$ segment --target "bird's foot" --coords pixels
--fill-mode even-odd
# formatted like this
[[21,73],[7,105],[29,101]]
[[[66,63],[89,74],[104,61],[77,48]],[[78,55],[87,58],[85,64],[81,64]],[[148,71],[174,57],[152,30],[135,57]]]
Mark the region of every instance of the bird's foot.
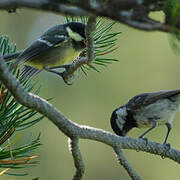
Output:
[[61,76],[61,77],[67,85],[72,85],[72,84],[69,80],[74,76],[70,75],[72,76],[69,75],[69,76],[66,75],[66,71],[60,72],[54,70],[53,71],[51,67],[51,69],[49,68],[43,68],[47,71],[53,73],[59,76]]
[[167,148],[167,151],[169,151],[171,147],[170,143],[163,143],[163,146]]
[[60,75],[61,77],[66,84],[68,85],[72,85],[72,81],[71,83],[70,80],[72,77],[68,78],[64,76],[64,72],[62,72],[58,73],[59,77]]
[[163,154],[165,154],[160,156],[162,157],[160,158],[165,159],[166,155],[165,157],[166,152],[170,150],[171,146],[169,143],[165,144],[167,143],[163,143],[163,145],[165,148],[165,150]]
[[141,137],[140,135],[139,139],[141,139],[145,141],[146,145],[148,144],[148,139],[144,137]]

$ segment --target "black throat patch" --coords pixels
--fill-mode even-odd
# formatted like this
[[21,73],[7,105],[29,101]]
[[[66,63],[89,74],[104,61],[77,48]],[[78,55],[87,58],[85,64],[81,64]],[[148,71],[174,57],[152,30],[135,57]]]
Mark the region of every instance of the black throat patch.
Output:
[[123,130],[125,133],[125,134],[130,130],[135,127],[137,127],[137,125],[136,121],[133,116],[133,113],[129,110],[127,110],[127,114],[126,119]]

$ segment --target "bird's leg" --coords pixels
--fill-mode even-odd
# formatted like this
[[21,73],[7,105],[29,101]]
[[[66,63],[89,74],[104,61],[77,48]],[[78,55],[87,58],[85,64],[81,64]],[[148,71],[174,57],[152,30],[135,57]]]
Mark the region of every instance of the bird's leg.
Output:
[[147,138],[143,138],[144,136],[158,125],[157,121],[153,120],[151,120],[152,124],[152,127],[150,128],[146,131],[140,136],[138,137],[141,138],[142,138],[146,140],[147,143]]
[[67,85],[72,85],[72,83],[70,83],[64,78],[63,73],[64,72],[59,72],[52,70],[49,68],[44,68],[46,71],[56,74],[60,76],[61,76],[61,77]]
[[170,150],[170,144],[168,143],[167,145],[166,143],[170,132],[172,128],[172,125],[169,123],[164,124],[166,125],[167,129],[167,133],[164,141],[163,144],[168,146]]

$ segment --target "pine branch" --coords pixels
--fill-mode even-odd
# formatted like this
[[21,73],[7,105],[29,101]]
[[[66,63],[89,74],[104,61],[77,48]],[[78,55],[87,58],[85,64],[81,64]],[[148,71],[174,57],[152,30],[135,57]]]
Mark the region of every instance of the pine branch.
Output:
[[[27,173],[19,174],[15,173],[11,174],[11,169],[16,168],[23,168],[33,164],[37,164],[38,161],[31,161],[35,158],[38,158],[38,156],[32,156],[31,151],[36,149],[40,144],[39,140],[40,136],[36,137],[38,138],[16,148],[13,147],[13,145],[20,137],[19,135],[10,141],[10,139],[16,131],[21,131],[35,124],[41,120],[43,116],[30,120],[38,113],[35,111],[33,111],[19,104],[0,81],[0,120],[1,118],[0,127],[0,168],[7,168],[0,172],[0,175],[4,174],[19,175],[27,175]],[[9,40],[7,36],[0,36],[0,51],[1,55],[14,53],[17,47],[13,43],[9,43]],[[34,84],[30,81],[21,81],[27,91],[32,92],[36,94],[39,92],[39,88],[35,88],[36,82]],[[19,70],[17,69],[12,72],[19,79]],[[9,145],[4,145],[6,141]]]

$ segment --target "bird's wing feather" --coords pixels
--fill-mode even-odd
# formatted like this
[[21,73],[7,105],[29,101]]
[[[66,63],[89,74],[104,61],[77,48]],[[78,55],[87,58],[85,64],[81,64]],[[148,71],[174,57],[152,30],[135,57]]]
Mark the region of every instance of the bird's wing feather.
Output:
[[64,35],[55,35],[53,36],[41,36],[41,38],[40,38],[35,41],[20,54],[17,59],[15,63],[17,64],[24,63],[29,60],[31,60],[31,59],[52,48],[55,46],[57,46],[61,43],[66,40]]
[[142,107],[143,105],[143,107],[153,103],[157,101],[158,100],[165,98],[170,98],[172,96],[180,93],[180,90],[164,90],[162,91],[154,92],[150,93],[146,93],[138,95],[134,97],[130,100],[129,101],[126,105],[127,108],[133,110],[135,110]]

